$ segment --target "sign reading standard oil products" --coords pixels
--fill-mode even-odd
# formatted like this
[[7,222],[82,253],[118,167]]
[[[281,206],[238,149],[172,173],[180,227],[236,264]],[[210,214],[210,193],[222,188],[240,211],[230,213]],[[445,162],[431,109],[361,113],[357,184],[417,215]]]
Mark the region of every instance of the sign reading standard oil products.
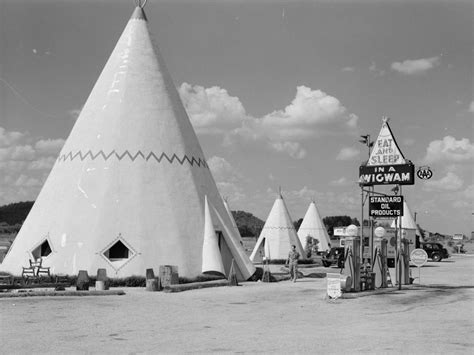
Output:
[[374,218],[390,218],[399,217],[403,216],[403,196],[370,196],[369,201],[369,215]]

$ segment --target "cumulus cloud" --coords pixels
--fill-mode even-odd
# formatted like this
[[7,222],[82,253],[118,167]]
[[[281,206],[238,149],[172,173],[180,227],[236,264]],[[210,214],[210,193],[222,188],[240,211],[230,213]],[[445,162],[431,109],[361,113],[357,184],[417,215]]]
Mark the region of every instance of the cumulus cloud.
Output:
[[301,159],[305,157],[306,151],[302,145],[301,141],[324,135],[351,134],[357,126],[358,117],[347,110],[338,99],[320,90],[314,90],[305,86],[298,86],[293,101],[283,109],[277,110],[261,117],[254,117],[248,114],[238,98],[230,95],[225,89],[216,86],[209,88],[183,83],[179,90],[184,105],[197,132],[205,134],[222,134],[224,145],[231,145],[240,141],[262,143],[271,150],[285,153],[296,159]]
[[216,182],[217,187],[220,193],[224,198],[228,198],[232,201],[241,201],[245,200],[245,196],[242,185],[244,178],[225,158],[214,156],[207,160],[208,165],[211,171]]
[[0,148],[3,147],[7,147],[17,142],[24,137],[24,134],[19,132],[12,131],[10,132],[6,131],[3,127],[0,127]]
[[370,71],[376,74],[375,75],[379,76],[383,76],[385,74],[385,70],[378,69],[375,62],[372,62],[370,68],[369,66],[369,71]]
[[442,161],[455,162],[455,163],[466,162],[474,159],[474,144],[471,143],[469,139],[465,138],[458,140],[451,136],[446,136],[441,140],[436,140],[429,143],[424,161],[427,163]]
[[216,156],[213,156],[206,161],[212,173],[215,180],[218,181],[230,181],[234,182],[238,181],[242,179],[242,175],[224,158]]
[[334,180],[329,183],[332,186],[349,186],[354,184],[355,187],[355,181],[353,182],[349,181],[346,177],[341,177],[341,178]]
[[270,143],[271,148],[278,152],[285,152],[293,158],[296,159],[302,159],[306,157],[307,153],[307,151],[303,148],[301,146],[298,142],[291,142],[285,141],[287,142],[278,142]]
[[27,176],[28,175],[21,174],[15,182],[14,185],[18,187],[39,187],[42,185],[42,181],[39,180],[39,179]]
[[393,62],[391,66],[392,70],[393,70],[406,75],[410,75],[423,73],[430,69],[434,68],[440,64],[440,59],[437,55],[436,57],[426,58],[411,60],[406,60],[402,62]]
[[219,192],[223,198],[230,200],[232,204],[231,208],[236,208],[235,202],[245,201],[246,200],[246,196],[244,192],[242,187],[235,183],[229,182],[217,182],[216,184],[219,191]]
[[461,178],[456,174],[452,172],[448,172],[445,176],[438,180],[429,180],[425,182],[424,189],[428,191],[434,191],[436,190],[441,191],[455,191],[461,188],[464,182],[462,178]]
[[36,142],[35,147],[38,153],[43,154],[58,154],[60,151],[66,140],[62,139],[49,139],[43,140],[43,139]]
[[467,186],[464,190],[461,190],[455,193],[453,204],[453,207],[458,208],[460,208],[469,211],[472,209],[472,201],[474,201],[474,184],[472,184]]
[[[349,192],[338,191],[334,192],[328,191],[320,192],[314,189],[304,186],[303,188],[291,190],[283,190],[282,194],[286,202],[291,215],[295,220],[299,216],[303,217],[308,206],[301,201],[307,201],[308,205],[311,200],[315,201],[320,213],[322,218],[325,215],[336,215],[341,213],[341,211],[352,214],[359,210],[360,206],[360,197],[357,190]],[[266,193],[267,199],[272,202],[278,194],[272,189],[268,189]]]
[[9,131],[0,126],[0,168],[2,172],[1,182],[2,190],[0,196],[0,204],[4,204],[29,199],[35,199],[48,174],[55,162],[58,153],[64,142],[62,139],[36,139],[25,133]]
[[33,159],[35,155],[34,149],[29,145],[21,145],[17,146],[12,146],[8,147],[0,148],[0,161],[28,161]]
[[234,128],[240,125],[240,123],[246,116],[246,112],[240,100],[236,97],[230,96],[226,90],[217,86],[207,88],[197,85],[191,85],[187,83],[183,83],[179,89],[180,95],[192,123],[198,133],[209,134],[225,133],[229,128]]
[[27,169],[32,170],[49,170],[53,167],[55,162],[56,162],[56,157],[54,156],[48,156],[46,157],[40,157],[36,159],[29,164],[28,165]]
[[82,110],[83,109],[72,109],[68,111],[68,116],[73,119],[76,120],[79,116]]
[[472,101],[469,106],[469,107],[468,111],[472,113],[474,113],[474,101]]
[[336,158],[336,160],[349,160],[353,159],[359,155],[360,154],[360,150],[357,149],[352,147],[343,147],[338,154]]
[[341,71],[346,72],[354,72],[355,70],[355,68],[353,67],[345,67],[341,69]]
[[[300,202],[305,199],[308,200],[314,198],[321,195],[316,190],[309,188],[305,186],[299,190],[293,190],[283,191],[282,193],[285,199],[298,201]],[[271,191],[270,189],[272,195],[276,194],[272,190]]]
[[275,111],[263,117],[258,122],[263,128],[268,130],[273,137],[281,137],[285,139],[307,139],[316,135],[319,136],[323,133],[337,133],[340,129],[346,133],[356,127],[358,119],[356,115],[348,113],[346,109],[337,98],[329,95],[320,90],[314,90],[305,86],[299,86],[292,102],[282,110]]

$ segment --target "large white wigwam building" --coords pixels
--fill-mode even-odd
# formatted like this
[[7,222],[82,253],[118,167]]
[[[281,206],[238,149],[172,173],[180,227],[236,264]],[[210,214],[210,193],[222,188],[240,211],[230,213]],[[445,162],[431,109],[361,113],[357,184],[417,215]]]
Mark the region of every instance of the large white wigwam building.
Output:
[[296,251],[300,254],[301,258],[305,257],[304,247],[302,246],[283,198],[281,194],[280,194],[275,201],[263,227],[259,237],[250,256],[250,260],[255,261],[257,254],[263,251],[263,255],[267,260],[286,259],[288,258],[288,253],[294,244],[296,247]]
[[79,270],[86,270],[94,276],[99,268],[105,268],[110,278],[144,274],[147,268],[157,268],[161,265],[177,265],[180,276],[192,277],[206,271],[228,274],[234,259],[238,279],[248,279],[256,270],[246,255],[208,167],[198,140],[163,60],[148,31],[146,16],[141,7],[137,7],[127,25],[95,85],[30,213],[0,268],[17,275],[21,273],[22,267],[29,265],[29,259],[43,258],[43,265],[50,266],[53,274],[77,274]]
[[301,224],[298,230],[298,237],[304,249],[306,245],[306,238],[309,237],[318,240],[318,251],[324,252],[330,250],[330,239],[325,226],[321,218],[318,210],[314,201],[312,201],[309,206]]

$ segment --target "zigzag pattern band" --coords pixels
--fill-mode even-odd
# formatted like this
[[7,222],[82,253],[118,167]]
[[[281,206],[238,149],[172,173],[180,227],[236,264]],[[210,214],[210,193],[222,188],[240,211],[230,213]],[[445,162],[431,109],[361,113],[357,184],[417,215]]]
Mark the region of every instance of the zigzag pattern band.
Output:
[[133,154],[126,150],[121,154],[113,150],[107,154],[101,150],[95,154],[90,150],[85,153],[78,151],[76,153],[70,152],[67,154],[63,154],[58,157],[58,162],[65,162],[69,159],[71,162],[77,158],[83,161],[88,157],[92,160],[102,157],[106,161],[109,159],[114,157],[120,161],[126,157],[127,157],[133,162],[140,157],[140,159],[147,161],[153,160],[160,163],[164,160],[172,164],[176,162],[182,165],[187,161],[192,166],[196,165],[200,167],[209,168],[205,160],[200,158],[196,159],[195,157],[189,157],[185,155],[180,159],[175,153],[170,157],[163,151],[159,157],[153,152],[151,152],[146,155],[140,150]]
[[270,229],[286,230],[295,230],[294,226],[293,228],[291,227],[278,227],[268,226],[270,227],[265,227],[261,230]]

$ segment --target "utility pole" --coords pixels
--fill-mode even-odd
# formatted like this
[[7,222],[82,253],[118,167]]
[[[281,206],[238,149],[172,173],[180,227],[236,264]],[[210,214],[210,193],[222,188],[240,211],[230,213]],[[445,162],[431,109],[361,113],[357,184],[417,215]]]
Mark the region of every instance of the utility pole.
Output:
[[[364,238],[363,229],[364,231],[364,203],[365,205],[364,196],[364,192],[363,185],[361,185],[361,215],[360,238],[360,262],[363,263]],[[368,147],[368,159],[370,159],[371,149],[375,143],[371,141],[369,133],[365,135],[362,135],[359,137],[363,138],[358,141]],[[367,197],[369,197],[371,192],[367,192]],[[371,247],[371,243],[369,241],[369,247]],[[372,252],[368,254],[372,256]]]

